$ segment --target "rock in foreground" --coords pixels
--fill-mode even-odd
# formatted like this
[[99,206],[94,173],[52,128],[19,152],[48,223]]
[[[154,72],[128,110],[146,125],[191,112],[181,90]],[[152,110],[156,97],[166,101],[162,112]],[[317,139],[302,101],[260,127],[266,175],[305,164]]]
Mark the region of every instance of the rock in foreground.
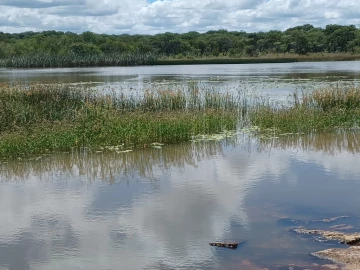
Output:
[[315,256],[319,258],[326,259],[330,260],[334,262],[344,264],[346,270],[359,270],[360,268],[360,248],[359,246],[355,246],[345,249],[330,249],[314,253],[312,254]]
[[[310,234],[319,235],[328,240],[337,240],[344,244],[353,245],[359,245],[360,243],[360,233],[349,233],[349,234],[341,232],[326,231],[320,230],[308,230],[301,228],[297,228],[299,229],[294,229],[295,232],[301,234]],[[360,265],[359,268],[357,269],[360,269]]]

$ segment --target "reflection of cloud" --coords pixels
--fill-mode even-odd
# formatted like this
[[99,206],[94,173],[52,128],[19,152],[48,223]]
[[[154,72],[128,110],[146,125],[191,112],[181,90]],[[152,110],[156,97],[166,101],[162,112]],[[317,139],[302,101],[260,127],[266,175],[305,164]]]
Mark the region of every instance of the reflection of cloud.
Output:
[[324,169],[326,173],[330,174],[335,172],[340,175],[340,179],[345,179],[347,175],[360,175],[359,159],[357,155],[346,152],[337,153],[334,155],[330,155],[319,152],[314,152],[312,151],[307,153],[301,152],[293,156],[300,161],[306,163],[312,163],[316,164]]
[[[250,230],[253,222],[246,201],[249,195],[262,186],[274,185],[283,179],[293,186],[299,186],[298,173],[291,167],[294,161],[304,164],[315,163],[329,173],[337,172],[341,175],[352,174],[359,174],[358,159],[353,153],[343,151],[335,155],[327,154],[320,150],[312,150],[269,148],[260,152],[253,148],[251,153],[243,149],[229,147],[222,152],[218,149],[196,161],[188,154],[191,149],[179,150],[173,149],[176,157],[164,147],[161,152],[144,152],[138,157],[128,155],[124,161],[129,162],[150,159],[156,161],[167,159],[172,164],[170,172],[159,170],[157,166],[166,167],[165,163],[157,163],[153,169],[157,180],[146,181],[135,173],[134,178],[127,182],[122,181],[124,176],[118,168],[122,164],[117,160],[107,159],[104,154],[100,159],[94,156],[76,160],[77,166],[72,163],[58,161],[47,164],[44,159],[42,170],[34,165],[15,170],[20,175],[27,176],[25,181],[10,181],[11,175],[4,173],[0,178],[0,268],[4,264],[21,267],[29,265],[36,269],[71,269],[74,265],[87,269],[141,269],[149,267],[169,269],[189,268],[206,265],[217,268],[218,262],[207,242],[227,239],[233,221],[245,231]],[[113,182],[94,181],[88,185],[85,180],[95,171],[85,172],[92,168],[97,168],[103,171],[96,174],[108,178],[112,174]],[[22,260],[14,261],[8,252],[22,256]],[[3,261],[2,254],[8,258]],[[180,156],[186,156],[185,162]]]

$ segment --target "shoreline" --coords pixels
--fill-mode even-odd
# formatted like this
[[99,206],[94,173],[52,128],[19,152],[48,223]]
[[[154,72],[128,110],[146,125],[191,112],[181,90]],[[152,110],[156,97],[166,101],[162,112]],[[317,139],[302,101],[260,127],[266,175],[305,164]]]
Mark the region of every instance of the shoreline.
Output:
[[300,55],[294,56],[281,56],[283,57],[275,56],[254,57],[238,58],[228,58],[224,57],[210,58],[182,59],[167,59],[155,60],[152,66],[163,65],[185,65],[220,64],[254,64],[277,63],[284,63],[307,62],[321,62],[344,61],[360,61],[360,55],[342,54],[326,54],[324,55],[314,55],[304,56]]
[[[268,55],[257,57],[248,57],[234,58],[224,57],[202,58],[182,58],[178,59],[170,58],[157,59],[147,63],[118,65],[106,64],[100,65],[96,62],[83,65],[70,64],[60,65],[53,64],[53,65],[47,63],[39,64],[39,63],[32,66],[23,65],[15,66],[17,65],[12,66],[0,65],[0,68],[5,69],[36,69],[43,68],[41,69],[52,68],[78,68],[101,67],[125,67],[148,66],[157,66],[180,65],[202,65],[225,64],[259,64],[282,63],[319,62],[355,61],[360,61],[360,54],[346,54],[348,53],[336,54],[327,53],[323,54],[295,55],[288,55],[286,54],[281,56],[275,55]],[[0,59],[0,64],[2,60],[4,64],[7,60],[5,59]]]

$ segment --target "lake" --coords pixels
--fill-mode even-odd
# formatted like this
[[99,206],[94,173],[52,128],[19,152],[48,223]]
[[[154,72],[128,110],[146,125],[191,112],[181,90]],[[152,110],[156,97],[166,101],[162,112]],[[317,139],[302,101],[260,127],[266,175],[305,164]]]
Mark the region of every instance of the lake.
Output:
[[311,89],[332,84],[353,84],[358,85],[360,81],[360,61],[352,61],[350,62],[324,62],[302,63],[261,64],[223,65],[192,65],[158,66],[118,67],[72,68],[40,69],[0,69],[0,82],[28,84],[33,83],[55,83],[82,84],[86,86],[96,87],[102,90],[115,89],[135,89],[142,90],[154,87],[162,88],[183,87],[195,83],[204,87],[210,87],[224,91],[231,91],[239,89],[245,89],[253,93],[264,95],[276,100],[284,100],[296,90]]
[[[106,152],[96,153],[83,149],[79,152],[61,153],[36,157],[25,160],[0,160],[0,269],[183,269],[318,269],[331,262],[313,257],[310,253],[325,249],[344,246],[336,242],[298,235],[290,229],[301,225],[311,229],[330,229],[334,226],[344,224],[352,227],[351,231],[359,231],[360,183],[360,131],[351,130],[304,135],[289,134],[270,139],[262,139],[247,130],[240,130],[232,137],[217,141],[186,142],[176,145],[165,145],[160,149],[140,149],[127,153]],[[146,67],[24,70],[0,70],[0,82],[95,83],[100,87],[131,87],[142,89],[150,86],[182,84],[190,80],[216,87],[248,87],[255,91],[262,91],[280,100],[299,87],[311,88],[330,83],[344,83],[357,84],[360,78],[360,62],[326,62],[316,63]],[[240,242],[236,250],[209,246],[209,242],[229,242]]]

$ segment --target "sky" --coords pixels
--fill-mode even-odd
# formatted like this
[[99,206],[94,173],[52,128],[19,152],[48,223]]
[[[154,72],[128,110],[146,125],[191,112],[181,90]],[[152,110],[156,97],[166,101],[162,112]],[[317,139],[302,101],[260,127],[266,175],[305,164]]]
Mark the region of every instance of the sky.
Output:
[[167,32],[173,32],[182,33],[192,31],[205,32],[211,30],[226,29],[230,31],[243,31],[250,32],[276,30],[285,30],[291,27],[306,24],[311,24],[318,27],[323,27],[328,24],[355,25],[360,27],[360,1],[352,0],[0,0],[0,31],[13,33],[17,32],[54,30],[81,33],[85,31],[91,31],[96,33],[117,34],[153,34]]

